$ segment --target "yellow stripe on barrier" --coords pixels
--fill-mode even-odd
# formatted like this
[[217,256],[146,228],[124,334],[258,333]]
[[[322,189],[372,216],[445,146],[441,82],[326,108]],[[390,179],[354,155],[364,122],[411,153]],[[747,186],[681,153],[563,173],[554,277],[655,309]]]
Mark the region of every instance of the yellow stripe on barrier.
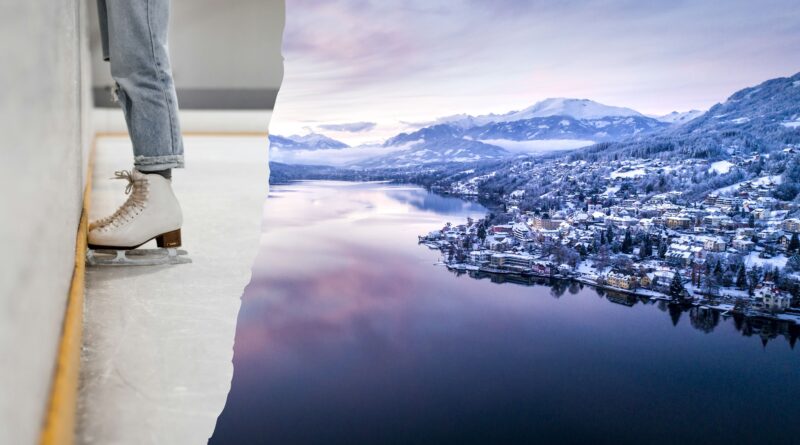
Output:
[[82,342],[84,300],[85,290],[85,255],[87,247],[88,218],[92,185],[92,172],[96,138],[91,147],[86,183],[83,195],[83,204],[77,234],[74,270],[70,287],[49,403],[40,439],[40,445],[70,445],[74,443],[75,437],[77,401],[80,365],[80,354]]

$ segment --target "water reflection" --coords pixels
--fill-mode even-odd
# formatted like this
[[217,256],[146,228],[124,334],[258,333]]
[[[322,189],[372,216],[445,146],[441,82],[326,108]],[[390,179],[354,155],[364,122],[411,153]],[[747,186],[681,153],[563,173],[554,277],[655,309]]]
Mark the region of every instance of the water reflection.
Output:
[[[673,325],[677,326],[684,313],[688,313],[691,326],[696,329],[705,333],[712,333],[723,317],[719,311],[707,307],[677,304],[661,300],[655,300],[648,297],[599,288],[592,288],[595,293],[613,303],[633,308],[636,304],[649,305],[655,305],[662,311],[668,313]],[[746,317],[742,314],[732,313],[724,317],[734,319],[734,328],[744,336],[749,337],[756,335],[760,337],[764,347],[770,341],[780,337],[787,341],[791,349],[795,347],[797,340],[800,335],[800,326],[792,322],[758,317]],[[526,286],[548,286],[550,290],[550,295],[557,299],[563,296],[565,292],[574,295],[584,288],[584,284],[576,281],[522,276],[511,274],[494,274],[477,271],[463,271],[450,268],[449,272],[457,276],[467,276],[478,280],[487,279],[494,283],[508,283]]]
[[426,192],[417,187],[401,188],[393,188],[386,189],[386,195],[400,202],[408,203],[417,209],[427,211],[433,211],[441,213],[452,214],[470,213],[471,214],[485,215],[485,208],[476,202],[462,200]]
[[440,254],[417,245],[416,235],[484,212],[480,207],[433,196],[421,189],[386,185],[309,182],[273,189],[277,198],[267,200],[262,248],[244,297],[237,328],[232,388],[211,444],[294,443],[751,443],[761,440],[791,442],[800,435],[800,404],[792,395],[800,389],[798,353],[782,342],[764,349],[763,339],[798,337],[789,327],[755,320],[724,319],[704,312],[594,289],[575,283],[488,276],[453,275],[436,264]]

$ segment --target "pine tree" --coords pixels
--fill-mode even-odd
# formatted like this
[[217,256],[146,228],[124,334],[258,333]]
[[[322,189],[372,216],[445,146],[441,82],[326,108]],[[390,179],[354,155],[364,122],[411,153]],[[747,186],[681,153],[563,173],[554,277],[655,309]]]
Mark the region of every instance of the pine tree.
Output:
[[487,235],[486,230],[483,224],[482,224],[478,227],[477,234],[478,238],[482,241],[485,240],[486,236]]
[[611,225],[607,226],[606,237],[608,243],[613,243],[614,237],[614,233],[613,229]]
[[800,271],[800,256],[796,253],[790,257],[786,264],[786,268],[790,271],[795,272]]
[[749,295],[753,295],[756,287],[760,284],[761,280],[761,272],[758,267],[752,267],[748,273],[747,272],[748,278],[748,291]]
[[624,239],[621,247],[621,251],[624,253],[629,254],[632,252],[633,244],[632,238],[629,230],[626,230]]
[[645,259],[649,257],[652,253],[652,246],[649,237],[645,236],[645,237],[640,248],[639,254],[640,258],[644,260]]
[[677,271],[673,276],[673,278],[669,288],[669,295],[674,299],[682,297],[685,291],[682,281]]
[[789,242],[787,250],[789,253],[793,253],[797,252],[800,247],[800,241],[798,238],[798,234],[794,233],[791,238],[790,242]]
[[745,269],[744,265],[742,265],[739,269],[736,281],[736,284],[737,288],[741,289],[745,289],[747,287],[747,283]]

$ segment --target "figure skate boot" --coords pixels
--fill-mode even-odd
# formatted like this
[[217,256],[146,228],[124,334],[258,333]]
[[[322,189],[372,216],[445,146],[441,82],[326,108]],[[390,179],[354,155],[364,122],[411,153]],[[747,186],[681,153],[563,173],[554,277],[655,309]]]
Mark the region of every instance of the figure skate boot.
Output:
[[[147,174],[134,169],[130,171],[119,171],[115,173],[116,179],[124,179],[129,181],[125,191],[128,197],[124,204],[111,215],[89,224],[87,261],[87,265],[146,265],[190,263],[185,251],[176,249],[181,246],[182,211],[171,187],[171,181],[158,174]],[[158,249],[136,249],[144,244],[155,238]]]

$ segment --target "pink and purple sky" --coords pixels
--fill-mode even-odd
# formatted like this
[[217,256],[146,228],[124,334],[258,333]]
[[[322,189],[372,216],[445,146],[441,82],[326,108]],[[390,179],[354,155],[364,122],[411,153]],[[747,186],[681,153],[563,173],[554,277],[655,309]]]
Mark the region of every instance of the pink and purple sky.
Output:
[[501,113],[524,108],[548,97],[586,98],[610,105],[629,107],[646,114],[665,114],[674,110],[707,109],[739,89],[800,71],[800,8],[795,0],[680,0],[658,1],[618,0],[585,1],[461,0],[287,0],[283,47],[285,74],[271,126],[271,133],[285,135],[318,131],[353,145],[378,141],[413,128],[413,124],[459,113],[478,114]]

